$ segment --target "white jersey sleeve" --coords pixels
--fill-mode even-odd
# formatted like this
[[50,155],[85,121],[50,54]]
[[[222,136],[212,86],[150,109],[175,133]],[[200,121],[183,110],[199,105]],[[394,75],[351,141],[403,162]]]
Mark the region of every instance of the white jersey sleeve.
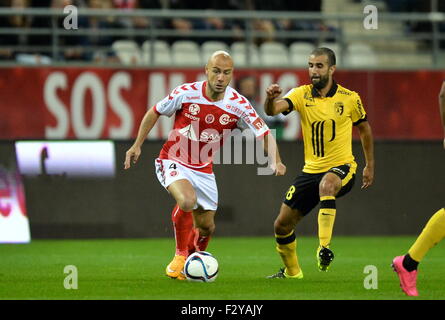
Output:
[[242,120],[254,133],[257,138],[261,137],[265,135],[270,131],[268,126],[251,105],[252,104],[248,103],[242,106],[243,112]]
[[184,95],[182,91],[178,90],[179,87],[173,90],[170,94],[156,104],[154,107],[155,110],[158,114],[163,115],[170,117],[177,111],[181,109],[182,107],[182,103]]

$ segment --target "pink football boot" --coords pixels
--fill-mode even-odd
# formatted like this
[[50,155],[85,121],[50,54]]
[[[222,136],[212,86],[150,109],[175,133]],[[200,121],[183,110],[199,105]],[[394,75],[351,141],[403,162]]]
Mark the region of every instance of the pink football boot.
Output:
[[404,256],[398,256],[393,259],[392,267],[397,274],[399,278],[400,282],[400,286],[405,293],[409,296],[418,296],[418,292],[416,287],[417,271],[418,270],[414,270],[410,272],[403,267],[403,262]]

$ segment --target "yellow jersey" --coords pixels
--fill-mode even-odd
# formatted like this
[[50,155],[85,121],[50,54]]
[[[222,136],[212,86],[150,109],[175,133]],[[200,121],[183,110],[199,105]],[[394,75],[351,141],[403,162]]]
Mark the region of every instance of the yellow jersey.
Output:
[[289,102],[289,109],[283,114],[286,114],[294,110],[298,111],[300,116],[304,146],[305,165],[302,172],[311,173],[319,173],[328,171],[331,168],[340,165],[347,164],[351,166],[351,170],[355,171],[357,166],[352,151],[352,126],[368,119],[360,98],[356,92],[349,90],[334,82],[332,87],[325,97],[321,97],[316,89],[312,85],[305,85],[297,87],[289,91],[283,98]]

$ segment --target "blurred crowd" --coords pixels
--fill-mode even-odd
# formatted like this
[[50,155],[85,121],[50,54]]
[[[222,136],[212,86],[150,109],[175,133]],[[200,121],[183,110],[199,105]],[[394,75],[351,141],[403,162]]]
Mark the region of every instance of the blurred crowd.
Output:
[[[37,46],[44,49],[32,52],[60,60],[80,60],[93,61],[99,59],[115,59],[114,55],[109,49],[105,51],[87,49],[94,47],[110,48],[114,41],[130,37],[140,44],[148,38],[151,25],[159,29],[167,29],[176,31],[173,35],[159,39],[172,43],[177,40],[193,40],[200,44],[205,41],[214,39],[192,37],[194,30],[220,30],[231,31],[229,37],[217,40],[224,41],[229,45],[235,41],[244,40],[244,31],[246,27],[246,20],[238,19],[224,19],[213,17],[196,19],[176,18],[172,19],[140,17],[128,18],[79,16],[78,27],[92,29],[88,35],[71,36],[59,36],[57,45],[66,47],[58,57],[52,57],[51,47],[53,39],[52,35],[11,33],[0,37],[0,59],[13,59],[18,55],[22,56],[26,53],[6,48],[8,46],[20,46],[28,49]],[[72,4],[79,8],[102,9],[114,9],[130,11],[135,9],[220,10],[276,11],[315,12],[321,12],[322,0],[305,1],[267,0],[228,0],[224,1],[216,0],[0,0],[0,7],[25,8],[55,8],[60,9]],[[261,37],[254,38],[257,45],[268,41],[281,41],[289,45],[287,40],[276,36],[281,31],[330,31],[334,29],[326,25],[321,21],[296,21],[288,19],[275,20],[259,19],[253,19],[252,24],[253,29],[263,32]],[[51,29],[52,21],[47,17],[27,17],[18,15],[13,17],[0,16],[0,28],[14,28]],[[126,29],[147,30],[147,36],[132,36],[130,32],[128,37],[103,35],[97,32],[104,29]],[[61,29],[64,21],[62,16],[57,23]],[[310,41],[314,39],[304,39]]]
[[[383,4],[386,11],[393,13],[428,13],[436,11],[438,12],[445,13],[445,0],[371,0],[356,0],[354,1],[369,4],[376,4],[378,5]],[[427,21],[409,21],[405,23],[405,28],[407,33],[429,33],[432,31],[433,27],[431,23]],[[439,23],[439,30],[441,33],[445,33],[445,22]],[[431,47],[431,40],[422,40],[426,47]],[[440,40],[440,47],[445,49],[445,40]]]
[[[384,0],[389,11],[392,12],[419,13],[428,13],[436,10],[439,12],[445,13],[445,1],[441,0],[436,0],[437,7],[434,7],[433,1],[429,0]],[[406,28],[408,32],[420,32],[418,33],[427,32],[431,32],[433,28],[431,23],[426,21],[415,21],[406,23]],[[443,22],[439,24],[439,28],[440,32],[445,32],[445,23]],[[431,40],[423,40],[424,44],[428,47],[431,46]],[[440,44],[440,48],[445,48],[445,40],[442,40]]]

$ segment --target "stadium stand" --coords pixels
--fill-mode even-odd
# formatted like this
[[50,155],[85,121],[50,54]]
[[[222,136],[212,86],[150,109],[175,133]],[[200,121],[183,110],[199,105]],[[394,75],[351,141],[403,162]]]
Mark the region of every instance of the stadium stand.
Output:
[[372,48],[368,45],[363,43],[352,43],[347,46],[345,57],[345,59],[347,66],[354,67],[374,67],[378,65],[378,59],[376,54]]
[[116,53],[118,57],[122,64],[127,65],[136,65],[141,63],[142,59],[140,49],[136,42],[131,40],[118,40],[113,43],[112,48]]
[[[165,41],[160,40],[156,40],[153,42],[149,41],[145,41],[142,46],[142,62],[144,65],[163,66],[168,66],[172,64],[172,58],[169,44]],[[153,51],[154,55],[152,57],[152,52],[151,43],[154,46]]]
[[266,42],[261,44],[259,49],[261,56],[261,63],[265,66],[289,66],[289,60],[288,51],[286,47],[283,43],[275,42]]
[[[260,65],[260,58],[257,46],[253,44],[249,45],[245,45],[247,43],[240,41],[232,43],[230,51],[232,55],[238,66],[243,67],[250,65]],[[249,55],[246,54],[249,49]]]
[[[81,9],[107,10],[107,14],[99,16],[79,16],[79,32],[70,34],[63,31],[63,19],[61,15],[54,17],[38,15],[0,14],[0,63],[29,61],[40,62],[87,62],[105,64],[118,60],[125,64],[143,63],[147,65],[151,58],[147,49],[148,38],[168,43],[155,43],[156,50],[161,52],[150,64],[157,65],[182,64],[186,66],[197,65],[209,52],[218,48],[230,49],[235,56],[239,66],[264,64],[268,66],[279,66],[289,64],[295,67],[306,66],[303,57],[310,45],[326,45],[336,51],[339,64],[352,67],[378,66],[383,67],[429,67],[445,65],[445,21],[443,17],[445,2],[416,1],[378,0],[359,1],[355,0],[318,1],[308,3],[277,1],[272,4],[267,1],[255,0],[241,3],[232,1],[225,3],[213,1],[109,0],[41,0],[17,1],[1,0],[0,8],[47,8],[62,9],[64,5],[72,4]],[[390,13],[388,17],[379,20],[378,29],[370,31],[363,28],[363,6],[368,4],[375,5],[381,13]],[[136,41],[137,45],[127,46],[123,53],[121,45],[111,45],[120,40]],[[182,48],[184,54],[178,54],[173,48],[185,46],[177,41],[189,41],[195,43]],[[409,19],[400,19],[399,12],[409,12],[414,15]],[[175,14],[176,10],[190,11],[195,15]],[[312,14],[290,18],[288,14],[300,14],[308,11]],[[356,18],[341,19],[342,14],[355,14]],[[368,45],[366,50],[355,47],[357,42]],[[242,12],[253,12],[261,14],[260,18]],[[119,59],[115,59],[112,48],[116,48]],[[246,57],[246,43],[249,43],[250,53]],[[160,10],[167,15],[157,13],[152,10]],[[435,15],[427,15],[432,9]],[[168,44],[172,54],[168,54]]]
[[176,65],[189,66],[200,66],[202,61],[201,56],[201,51],[199,45],[195,42],[187,40],[178,40],[172,44],[171,48],[172,52],[173,63]]

